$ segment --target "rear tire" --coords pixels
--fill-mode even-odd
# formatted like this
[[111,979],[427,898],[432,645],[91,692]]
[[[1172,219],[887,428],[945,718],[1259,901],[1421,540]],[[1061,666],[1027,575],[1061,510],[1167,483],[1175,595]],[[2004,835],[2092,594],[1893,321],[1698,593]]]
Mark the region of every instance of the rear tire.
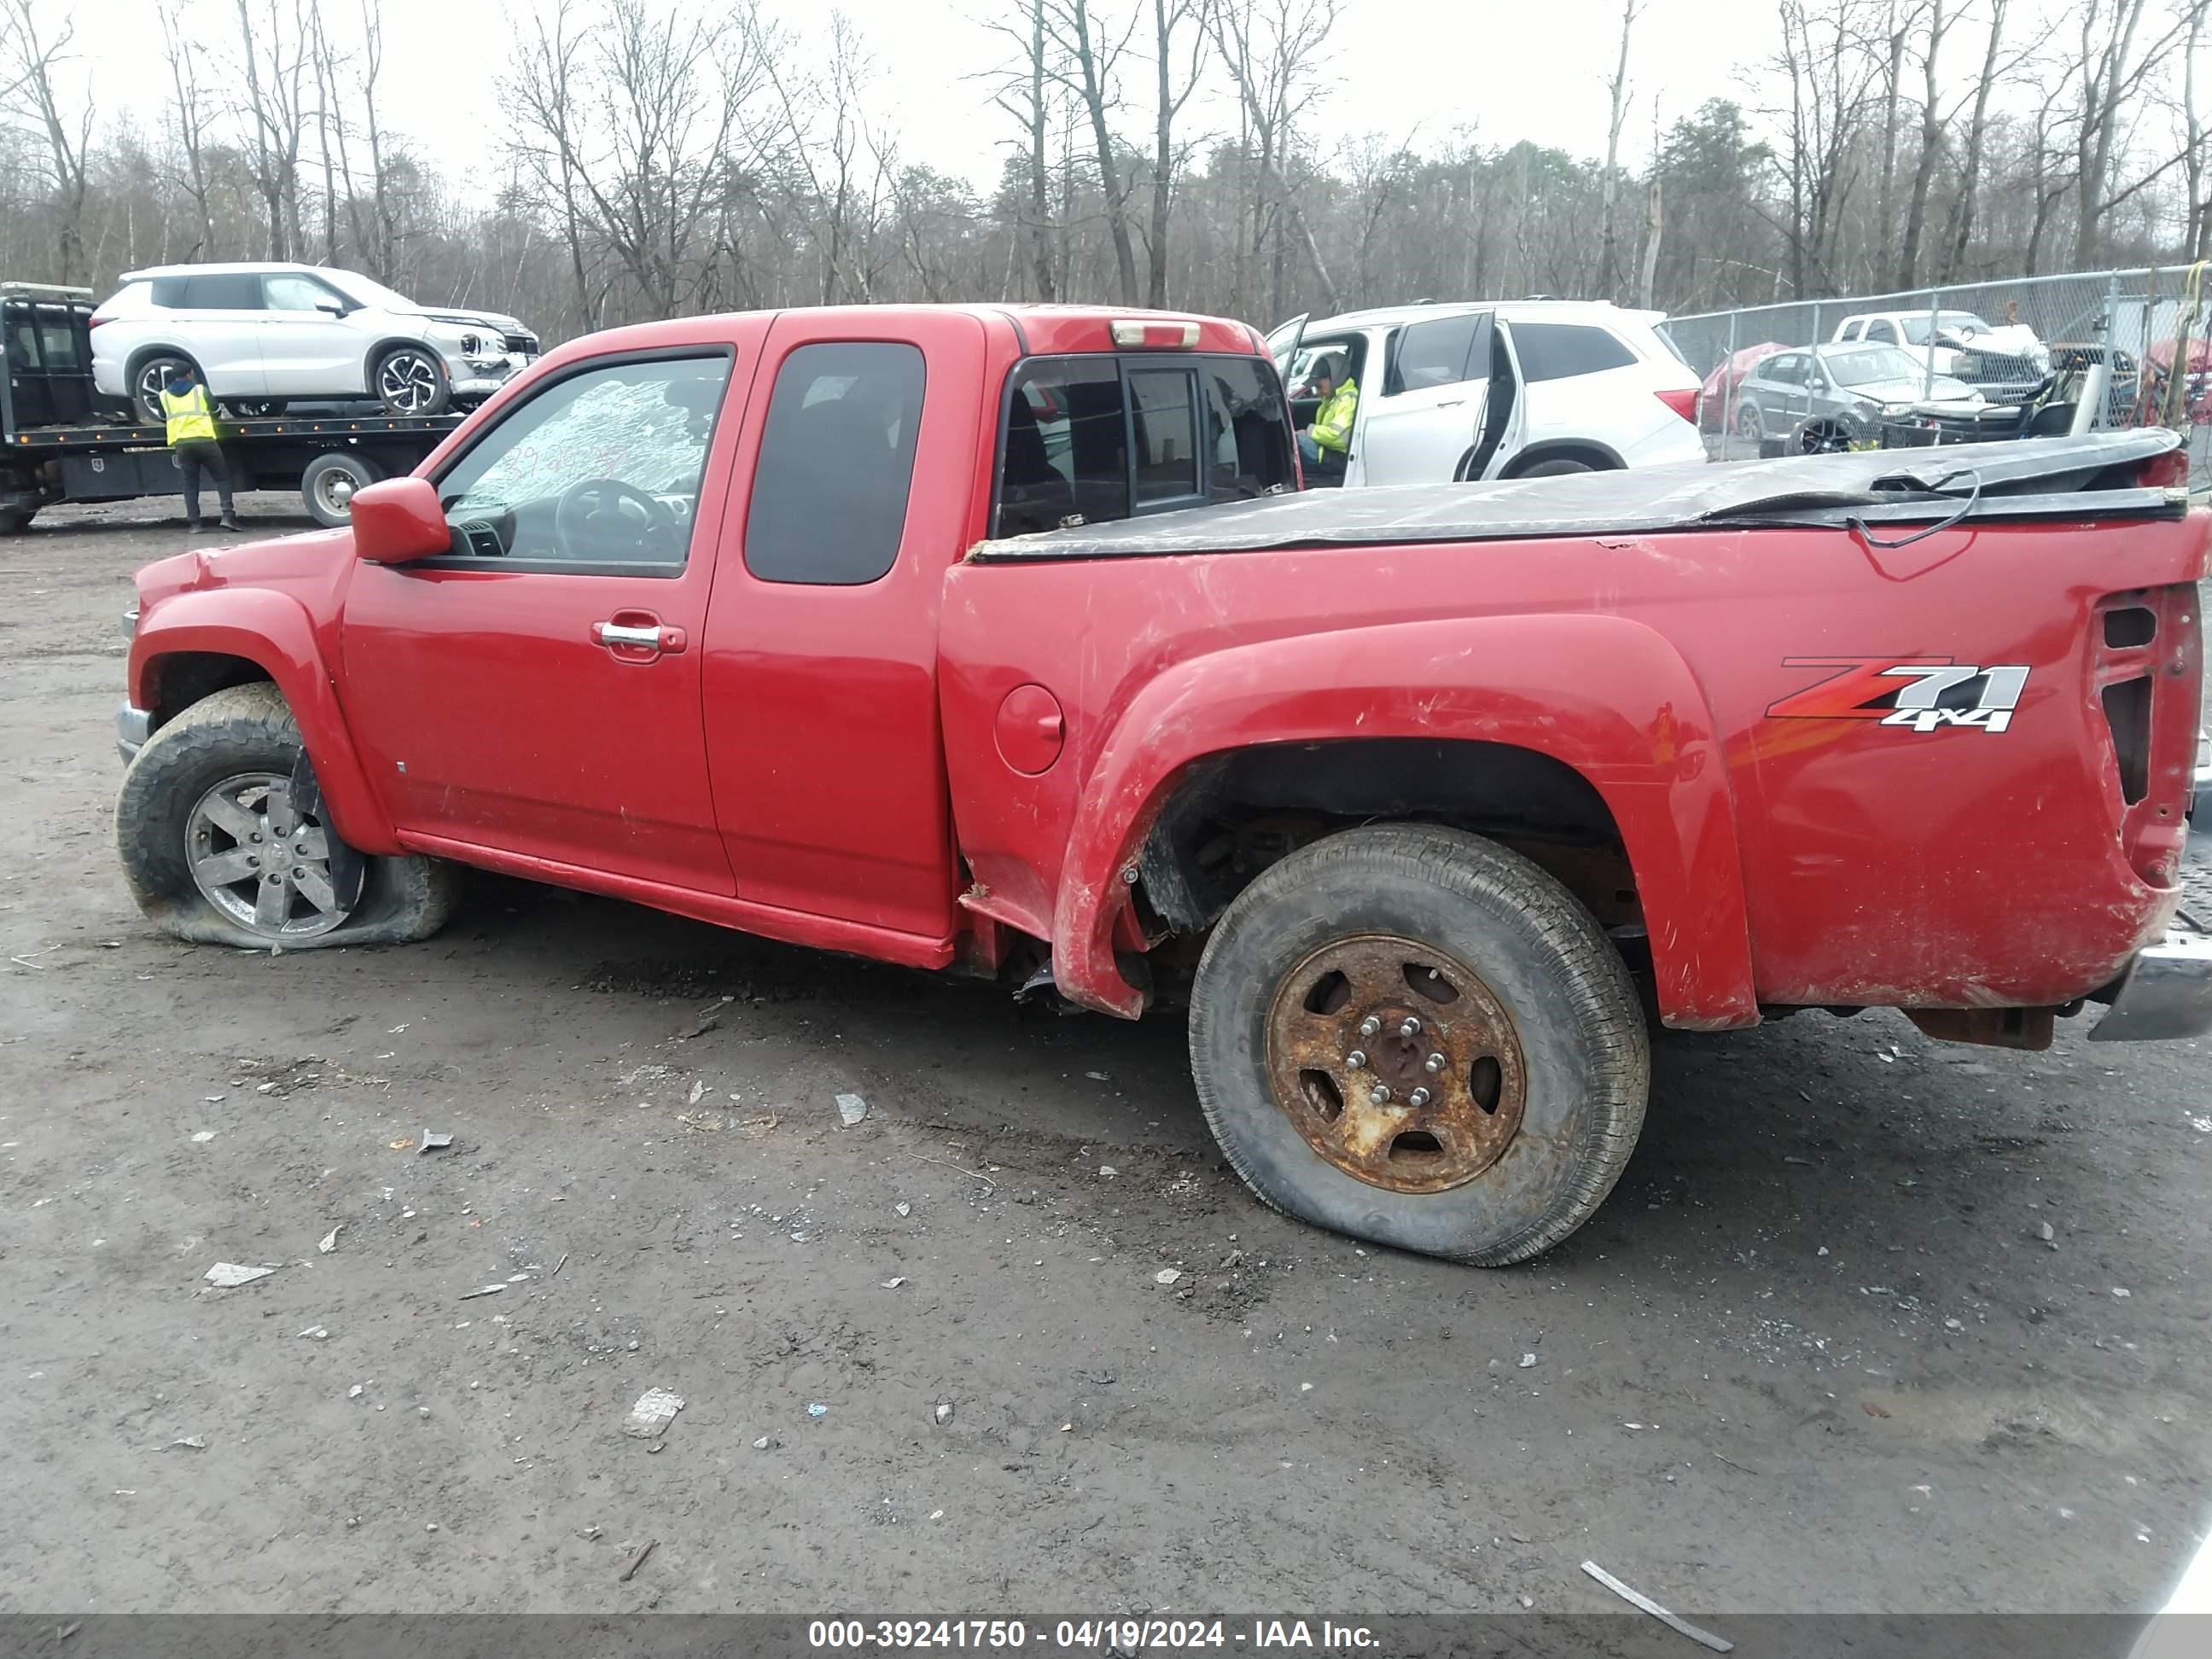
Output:
[[0,536],[11,536],[21,533],[29,526],[35,515],[37,508],[0,508]]
[[[419,855],[369,858],[358,901],[334,921],[313,915],[312,902],[294,903],[289,925],[262,927],[215,902],[195,872],[227,851],[247,851],[243,830],[234,848],[205,846],[204,803],[228,783],[248,777],[289,779],[301,757],[303,740],[278,689],[265,682],[220,690],[181,712],[154,732],[125,772],[114,816],[118,849],[133,897],[148,917],[177,937],[197,942],[264,949],[417,941],[434,934],[449,919],[461,890],[458,867]],[[301,830],[337,842],[334,829],[307,817]],[[242,874],[227,891],[248,886],[256,878]]]
[[[1649,1036],[1632,980],[1593,916],[1550,875],[1489,841],[1442,826],[1392,825],[1346,831],[1299,850],[1265,872],[1231,905],[1206,945],[1194,987],[1188,1039],[1197,1093],[1208,1121],[1233,1167],[1267,1204],[1316,1225],[1401,1249],[1492,1267],[1529,1260],[1566,1237],[1599,1207],[1626,1166],[1641,1127],[1649,1085]],[[1327,975],[1303,991],[1316,964],[1352,960],[1331,953],[1381,950],[1383,968],[1349,969],[1340,1005]],[[1350,1090],[1396,1081],[1391,1100],[1376,1111]],[[1467,1124],[1494,1143],[1468,1157],[1456,1143]],[[1306,1099],[1284,1100],[1284,1076],[1319,1085]],[[1411,1012],[1421,1028],[1407,1049],[1395,1023]],[[1419,1105],[1437,1133],[1403,1133]],[[1425,1064],[1420,1051],[1433,1042],[1441,1066]],[[1379,1032],[1362,1023],[1372,1000]]]
[[381,470],[366,458],[351,453],[335,452],[316,456],[304,470],[301,481],[302,501],[311,516],[325,527],[343,527],[349,523],[350,499],[356,491],[382,478]]
[[158,351],[141,360],[132,372],[133,404],[142,424],[165,425],[165,419],[161,403],[161,392],[177,368],[189,369],[198,378],[198,367],[188,358],[175,351]]
[[1588,472],[1598,470],[1585,462],[1570,459],[1562,458],[1542,461],[1514,473],[1516,478],[1531,478]]

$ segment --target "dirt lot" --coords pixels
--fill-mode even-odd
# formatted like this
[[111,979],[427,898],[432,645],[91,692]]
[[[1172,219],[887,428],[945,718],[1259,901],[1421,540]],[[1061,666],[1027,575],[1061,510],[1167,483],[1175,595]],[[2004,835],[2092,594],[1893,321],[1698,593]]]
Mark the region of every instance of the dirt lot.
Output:
[[[2154,1605],[2212,1516],[2212,1118],[2204,1047],[2090,1048],[2075,1025],[2043,1057],[1931,1046],[1899,1018],[1808,1016],[1729,1037],[1663,1040],[1649,1126],[1628,1177],[1590,1227],[1534,1267],[1488,1273],[1364,1249],[1263,1212],[1218,1163],[1188,1085],[1180,1026],[1033,1015],[994,992],[774,947],[614,903],[487,879],[444,937],[413,949],[269,956],[181,946],[151,933],[127,902],[109,844],[127,571],[180,543],[177,529],[116,512],[50,515],[0,556],[0,1609],[1006,1610],[1093,1608],[1615,1609],[1577,1566],[1587,1556],[1680,1610],[2124,1610]],[[686,1402],[659,1442],[621,1432],[632,1401],[657,1386]],[[276,1267],[243,1289],[203,1282],[216,1261]],[[842,1125],[838,1092],[864,1096],[866,1120]],[[647,1539],[659,1548],[631,1583],[617,1576]]]

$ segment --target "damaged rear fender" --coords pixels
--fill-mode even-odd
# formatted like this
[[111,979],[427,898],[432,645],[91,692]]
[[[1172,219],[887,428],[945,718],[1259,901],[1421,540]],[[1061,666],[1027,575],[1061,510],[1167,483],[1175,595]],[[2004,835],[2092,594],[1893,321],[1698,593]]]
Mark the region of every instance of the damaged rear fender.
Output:
[[1516,745],[1548,756],[1583,775],[1601,796],[1620,829],[1644,908],[1662,1013],[1669,1024],[1705,1030],[1753,1024],[1758,1018],[1736,823],[1713,717],[1686,661],[1656,629],[1617,616],[1520,616],[1395,623],[1277,639],[1207,653],[1173,665],[1129,697],[1098,750],[1079,793],[1088,806],[1073,825],[1054,904],[1054,962],[1060,988],[1077,1003],[1133,1018],[1144,1000],[1115,965],[1113,937],[1133,860],[1182,773],[1200,761],[1250,745],[1380,738],[1465,739]]

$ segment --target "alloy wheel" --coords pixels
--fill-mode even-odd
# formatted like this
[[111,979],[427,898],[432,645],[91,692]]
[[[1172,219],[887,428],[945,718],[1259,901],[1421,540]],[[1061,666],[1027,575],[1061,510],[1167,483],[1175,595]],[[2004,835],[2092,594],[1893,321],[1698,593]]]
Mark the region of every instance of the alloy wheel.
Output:
[[198,891],[231,921],[272,942],[320,935],[341,925],[351,912],[338,901],[330,872],[331,850],[329,831],[315,817],[299,813],[293,802],[289,778],[266,772],[250,772],[227,778],[204,793],[188,817],[185,831],[187,863]]

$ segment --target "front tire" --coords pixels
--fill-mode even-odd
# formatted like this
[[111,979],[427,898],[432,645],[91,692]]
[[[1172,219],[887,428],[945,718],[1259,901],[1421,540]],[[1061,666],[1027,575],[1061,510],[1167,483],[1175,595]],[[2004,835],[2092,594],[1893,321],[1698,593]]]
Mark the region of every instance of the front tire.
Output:
[[386,352],[378,361],[371,378],[371,387],[386,413],[396,416],[433,416],[444,412],[450,398],[450,381],[444,363],[436,353],[422,346],[401,346]]
[[133,897],[148,917],[179,938],[198,942],[257,948],[411,942],[429,937],[445,924],[459,898],[459,874],[453,866],[416,855],[371,858],[357,896],[349,903],[336,891],[331,872],[343,849],[331,826],[291,805],[290,787],[304,747],[298,727],[274,684],[258,683],[222,690],[182,711],[155,732],[125,771],[115,817],[118,849]]
[[1197,1095],[1231,1164],[1267,1204],[1315,1224],[1398,1248],[1492,1267],[1529,1260],[1567,1237],[1597,1209],[1624,1170],[1640,1130],[1649,1085],[1649,1033],[1630,975],[1591,915],[1553,878],[1517,855],[1474,835],[1436,826],[1396,825],[1349,830],[1302,848],[1261,874],[1231,906],[1207,943],[1194,986],[1188,1041]]

